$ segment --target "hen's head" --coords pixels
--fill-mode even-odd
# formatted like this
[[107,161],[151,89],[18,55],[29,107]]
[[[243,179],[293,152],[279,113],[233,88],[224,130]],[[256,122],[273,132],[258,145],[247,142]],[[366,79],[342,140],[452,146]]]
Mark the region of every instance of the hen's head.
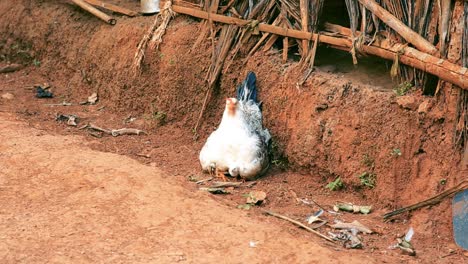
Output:
[[229,116],[234,116],[236,113],[238,102],[239,101],[235,98],[227,98],[226,101],[226,111]]

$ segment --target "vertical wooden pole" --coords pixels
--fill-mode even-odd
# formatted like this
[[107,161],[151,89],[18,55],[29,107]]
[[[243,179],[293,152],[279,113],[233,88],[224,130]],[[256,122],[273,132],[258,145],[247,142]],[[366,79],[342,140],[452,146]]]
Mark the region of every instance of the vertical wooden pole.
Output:
[[[308,32],[309,24],[309,0],[300,0],[300,7],[301,21],[302,31],[307,32]],[[306,56],[308,51],[308,40],[302,40],[302,56]]]
[[289,38],[288,37],[284,37],[283,40],[283,54],[282,59],[283,63],[286,63],[288,58],[289,41]]

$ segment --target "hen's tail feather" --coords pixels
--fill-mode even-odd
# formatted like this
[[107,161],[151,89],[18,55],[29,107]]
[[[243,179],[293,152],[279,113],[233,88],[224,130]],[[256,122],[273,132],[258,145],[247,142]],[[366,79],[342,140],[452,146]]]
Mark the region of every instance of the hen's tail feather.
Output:
[[258,103],[257,98],[256,77],[255,73],[250,71],[249,71],[246,78],[240,86],[238,86],[237,91],[237,99],[240,101],[247,101],[252,100],[256,103]]

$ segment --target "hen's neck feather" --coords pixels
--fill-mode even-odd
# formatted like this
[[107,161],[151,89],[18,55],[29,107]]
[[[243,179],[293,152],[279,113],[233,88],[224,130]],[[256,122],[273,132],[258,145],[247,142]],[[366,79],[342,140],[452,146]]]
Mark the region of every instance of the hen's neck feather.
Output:
[[229,127],[243,125],[243,114],[237,106],[233,114],[233,112],[232,110],[226,109],[225,110],[219,127],[226,127],[231,126]]

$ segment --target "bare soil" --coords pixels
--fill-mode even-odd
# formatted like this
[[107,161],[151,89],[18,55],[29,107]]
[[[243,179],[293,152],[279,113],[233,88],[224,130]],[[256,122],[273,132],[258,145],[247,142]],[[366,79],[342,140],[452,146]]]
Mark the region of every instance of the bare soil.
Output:
[[[383,69],[376,69],[374,60],[368,63],[370,68],[349,68],[349,64],[324,58],[322,65],[335,65],[335,71],[317,70],[303,87],[296,87],[300,74],[292,60],[283,66],[279,53],[258,54],[245,64],[238,58],[223,73],[219,86],[209,103],[199,135],[194,135],[192,129],[198,116],[205,92],[204,80],[210,61],[210,40],[195,50],[190,50],[199,30],[199,22],[181,15],[172,21],[159,51],[148,51],[141,75],[133,77],[130,67],[137,44],[152,22],[153,17],[119,18],[116,27],[107,25],[65,1],[21,1],[14,3],[3,1],[0,5],[1,60],[31,65],[20,71],[0,75],[0,96],[9,93],[13,98],[0,98],[0,165],[2,169],[0,181],[1,234],[0,257],[6,262],[188,262],[268,263],[273,262],[341,262],[346,263],[379,262],[462,263],[466,258],[453,242],[450,200],[445,200],[439,205],[402,215],[391,222],[382,222],[381,215],[387,211],[425,199],[457,183],[467,175],[467,166],[452,145],[456,91],[447,87],[436,97],[427,97],[414,90],[409,96],[397,97],[391,89],[393,85]],[[264,102],[265,123],[274,136],[274,166],[252,189],[266,191],[267,199],[263,204],[248,211],[237,209],[250,189],[235,189],[231,195],[217,196],[204,193],[189,178],[203,179],[198,162],[198,153],[205,139],[217,125],[222,113],[224,97],[233,95],[237,84],[250,69],[257,73],[260,99]],[[290,224],[263,215],[261,209],[269,209],[302,221],[319,207],[298,203],[295,197],[312,199],[329,210],[337,200],[374,206],[370,215],[345,214],[324,216],[329,220],[358,221],[376,230],[377,234],[363,235],[364,250],[350,250],[328,243]],[[135,127],[147,131],[149,135],[95,138],[89,132],[54,121],[56,114],[74,114],[79,116],[79,127],[89,122],[107,128]],[[416,230],[413,243],[418,253],[416,257],[402,255],[400,251],[387,249],[411,226]],[[31,85],[50,82],[55,99],[36,99]],[[376,174],[377,181],[373,189],[361,185],[358,175],[365,172]],[[346,186],[344,190],[331,192],[323,186],[340,176]],[[99,94],[98,105],[78,105],[94,92]],[[112,1],[137,10],[137,1]],[[249,241],[260,241],[256,248],[249,248]],[[64,101],[73,106],[50,106]],[[322,226],[319,231],[326,234],[331,228]]]

